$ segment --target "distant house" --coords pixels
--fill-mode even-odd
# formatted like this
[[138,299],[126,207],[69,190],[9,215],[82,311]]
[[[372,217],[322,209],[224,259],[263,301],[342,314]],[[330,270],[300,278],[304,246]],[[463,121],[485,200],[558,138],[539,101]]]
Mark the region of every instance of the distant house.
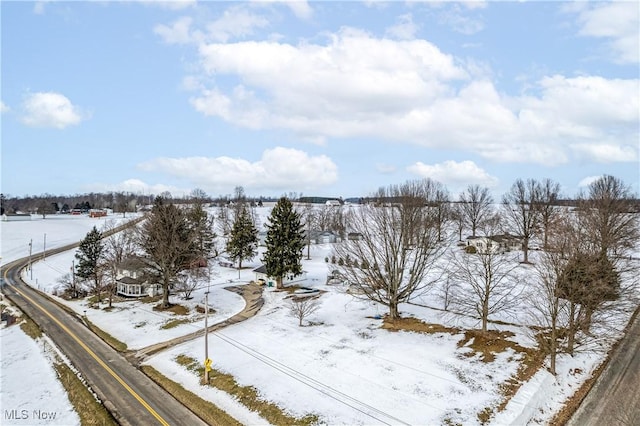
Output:
[[107,216],[107,212],[106,210],[96,209],[92,209],[90,210],[89,211],[89,217],[94,218],[105,217]]
[[[262,280],[267,283],[268,286],[276,287],[276,278],[268,276],[266,268],[263,264],[259,267],[254,269],[253,271],[256,277],[255,282]],[[306,280],[307,276],[307,272],[303,270],[302,274],[294,277],[283,277],[283,285],[289,284]]]
[[5,221],[30,221],[31,219],[31,215],[27,213],[26,214],[18,213],[6,213],[2,215],[2,220]]
[[467,240],[467,246],[474,246],[478,252],[484,253],[488,252],[495,253],[503,253],[515,250],[519,250],[522,249],[522,238],[508,234],[499,234],[501,235],[468,237]]
[[117,294],[127,297],[135,297],[156,296],[162,294],[162,284],[155,283],[144,262],[139,257],[132,257],[122,262],[118,267],[116,276],[117,290]]
[[322,244],[335,243],[340,241],[340,237],[336,234],[330,231],[326,231],[312,230],[310,233],[310,241],[315,244]]

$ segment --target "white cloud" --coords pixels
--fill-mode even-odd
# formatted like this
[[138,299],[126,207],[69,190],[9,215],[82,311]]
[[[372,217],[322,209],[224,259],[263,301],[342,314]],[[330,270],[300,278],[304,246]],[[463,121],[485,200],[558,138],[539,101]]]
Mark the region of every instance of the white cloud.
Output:
[[234,6],[225,10],[222,16],[218,19],[212,22],[207,25],[209,40],[224,42],[234,38],[245,37],[254,33],[254,29],[264,28],[268,26],[269,22],[265,17],[252,13],[242,6]]
[[309,4],[306,0],[293,0],[289,1],[285,1],[286,4],[298,18],[303,19],[310,19],[313,14],[313,10]]
[[4,102],[0,101],[0,113],[5,113],[10,111],[11,110]]
[[209,191],[229,190],[238,185],[243,185],[246,189],[295,190],[302,190],[322,187],[336,182],[338,174],[337,167],[329,157],[323,155],[311,156],[301,150],[279,147],[265,150],[260,160],[253,162],[241,158],[217,157],[157,158],[139,165],[142,170],[160,172],[179,178],[189,180],[193,185]]
[[[467,10],[463,10],[458,4],[454,4],[452,7],[448,8],[439,14],[439,20],[441,24],[451,27],[453,30],[462,34],[469,35],[476,34],[484,29],[484,22],[479,18],[470,16],[470,12]],[[466,9],[479,9],[484,7],[484,2],[467,2]]]
[[181,17],[168,26],[161,24],[154,26],[154,33],[158,34],[167,44],[187,44],[195,41],[196,36],[192,35],[190,28],[193,21],[191,17]]
[[421,177],[434,179],[444,184],[454,187],[463,187],[472,184],[476,184],[492,188],[497,186],[499,180],[495,177],[490,175],[484,170],[471,161],[464,161],[458,162],[450,160],[438,164],[428,165],[421,162],[416,163],[407,167],[408,171]]
[[584,178],[579,182],[578,187],[587,187],[592,183],[596,181],[602,177],[603,176],[589,176]]
[[414,38],[419,28],[419,26],[413,22],[413,18],[411,14],[400,15],[396,20],[397,24],[386,29],[385,34],[389,37],[400,40],[409,40]]
[[74,106],[68,98],[61,94],[53,92],[38,92],[27,95],[23,104],[24,114],[22,118],[23,123],[29,126],[38,127],[52,127],[60,129],[73,125],[79,124],[84,118],[78,107]]
[[580,25],[579,35],[607,39],[608,53],[613,55],[616,62],[625,63],[638,63],[640,59],[640,9],[635,1],[615,1],[607,3],[585,3],[571,9],[578,12],[578,21]]
[[208,23],[205,31],[193,29],[193,18],[188,16],[180,17],[169,25],[159,24],[154,27],[154,32],[162,38],[167,44],[182,44],[210,42],[220,42],[225,43],[233,39],[243,38],[254,34],[256,29],[264,28],[269,26],[269,21],[263,16],[253,13],[243,5],[235,5],[226,9],[219,18]]
[[136,0],[142,3],[151,6],[156,6],[164,9],[173,10],[180,10],[192,7],[197,4],[197,0]]
[[579,154],[582,154],[587,159],[596,162],[603,163],[626,162],[634,162],[638,161],[638,154],[637,147],[635,148],[631,146],[621,146],[613,144],[577,144],[570,147]]
[[[553,166],[566,163],[576,158],[585,158],[586,146],[606,145],[637,153],[637,129],[639,124],[640,96],[639,79],[608,79],[597,76],[568,77],[560,75],[549,76],[528,84],[528,92],[518,96],[509,96],[496,90],[491,74],[474,63],[456,60],[425,40],[396,40],[377,38],[363,31],[344,27],[338,33],[328,34],[326,44],[305,42],[295,45],[273,40],[201,44],[199,52],[203,72],[193,87],[192,106],[205,115],[218,117],[239,126],[255,129],[283,129],[291,131],[301,140],[325,141],[334,138],[373,138],[471,152],[493,161],[535,163]],[[217,77],[235,76],[238,83],[231,87],[216,84]],[[622,156],[610,156],[609,162]]]

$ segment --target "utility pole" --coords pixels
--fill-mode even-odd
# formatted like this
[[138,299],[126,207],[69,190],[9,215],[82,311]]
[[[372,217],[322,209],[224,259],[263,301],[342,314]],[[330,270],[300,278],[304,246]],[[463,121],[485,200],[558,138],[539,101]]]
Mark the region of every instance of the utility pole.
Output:
[[204,374],[204,383],[207,384],[209,383],[209,373],[211,361],[208,355],[208,298],[209,290],[205,294],[205,360],[204,365],[205,363]]

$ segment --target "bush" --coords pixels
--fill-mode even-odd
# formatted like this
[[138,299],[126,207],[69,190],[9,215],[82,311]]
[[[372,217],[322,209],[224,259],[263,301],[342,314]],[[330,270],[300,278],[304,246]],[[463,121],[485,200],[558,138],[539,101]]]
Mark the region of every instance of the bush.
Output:
[[327,257],[324,258],[324,259],[327,264],[329,262],[329,258]]
[[470,245],[465,247],[465,252],[469,254],[476,254],[477,252],[477,250],[475,246]]

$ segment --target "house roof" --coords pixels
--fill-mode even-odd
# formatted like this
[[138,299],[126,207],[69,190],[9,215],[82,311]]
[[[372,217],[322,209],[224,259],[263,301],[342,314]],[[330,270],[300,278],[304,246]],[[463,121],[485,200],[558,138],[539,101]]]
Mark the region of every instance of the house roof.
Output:
[[140,257],[136,256],[131,256],[122,261],[118,266],[119,270],[120,269],[135,271],[142,269],[144,269],[148,266]]
[[267,274],[266,266],[264,265],[262,265],[257,268],[254,269],[253,272]]
[[137,279],[126,276],[123,277],[117,280],[117,282],[130,285],[140,285],[144,284],[144,281],[140,279]]

